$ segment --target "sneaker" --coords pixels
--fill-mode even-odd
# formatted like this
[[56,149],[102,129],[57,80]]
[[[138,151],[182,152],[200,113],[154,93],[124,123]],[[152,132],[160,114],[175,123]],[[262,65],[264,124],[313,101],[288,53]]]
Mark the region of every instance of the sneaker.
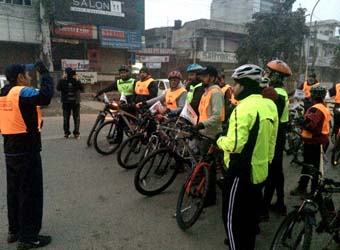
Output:
[[18,235],[14,233],[8,233],[7,239],[7,243],[10,243],[8,244],[13,243],[17,241],[18,241]]
[[287,209],[285,205],[284,204],[274,203],[276,204],[271,204],[270,206],[270,210],[277,214],[284,216],[288,215],[287,214]]
[[80,139],[80,134],[74,134],[74,138],[76,139]]
[[51,236],[44,236],[40,235],[39,237],[38,235],[38,240],[34,242],[35,241],[27,242],[21,242],[19,241],[17,246],[17,250],[26,250],[30,249],[43,247],[48,245],[50,244],[52,240]]
[[69,138],[70,134],[66,134],[65,132],[64,137],[65,138],[67,138],[65,139]]
[[307,191],[306,188],[302,188],[298,186],[299,187],[297,187],[293,190],[291,190],[290,195],[295,196],[305,197],[307,195]]

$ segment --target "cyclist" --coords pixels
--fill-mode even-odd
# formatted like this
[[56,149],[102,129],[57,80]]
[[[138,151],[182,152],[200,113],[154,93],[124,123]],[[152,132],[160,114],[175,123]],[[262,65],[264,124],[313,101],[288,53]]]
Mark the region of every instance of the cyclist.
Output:
[[304,82],[303,85],[299,86],[301,87],[299,88],[303,90],[305,94],[304,105],[304,109],[306,110],[313,105],[312,102],[311,95],[310,91],[313,86],[315,86],[319,85],[319,83],[316,79],[316,74],[313,72],[309,74],[308,77],[307,81]]
[[335,104],[333,110],[334,123],[333,126],[332,136],[336,136],[338,133],[340,126],[340,83],[336,83],[330,90],[329,88],[329,93],[330,97],[335,97]]
[[[198,130],[201,130],[201,133],[206,136],[213,138],[215,138],[217,134],[222,132],[222,123],[225,117],[225,113],[223,93],[218,85],[218,72],[216,68],[212,66],[208,66],[200,72],[200,76],[205,91],[201,98],[200,103],[198,108],[199,112],[199,119],[198,124],[194,127]],[[211,179],[209,183],[207,201],[206,199],[205,207],[211,206],[216,204],[216,169],[210,169]],[[205,154],[208,150],[210,145],[202,141],[198,146],[201,155]]]
[[224,96],[225,106],[225,118],[224,123],[225,121],[225,126],[227,126],[227,122],[229,119],[230,115],[237,104],[237,102],[235,98],[234,97],[233,89],[232,89],[231,85],[225,83],[224,80],[225,79],[224,75],[220,75],[222,76],[219,76],[220,81],[219,82],[219,86],[220,86]]
[[197,64],[192,64],[187,67],[187,83],[186,88],[188,92],[187,97],[187,101],[192,107],[198,116],[199,112],[198,107],[202,96],[204,92],[204,88],[201,81],[199,76],[199,72],[202,71],[203,67],[201,65]]
[[128,66],[126,65],[121,65],[119,69],[118,69],[120,77],[120,79],[116,81],[109,86],[103,89],[98,91],[94,96],[94,97],[98,97],[100,95],[104,93],[114,91],[118,91],[121,95],[124,91],[124,94],[126,97],[128,103],[132,103],[135,94],[134,87],[135,89],[136,80],[130,77],[130,70]]
[[[274,101],[278,110],[279,122],[278,133],[276,141],[275,152],[274,158],[269,167],[269,172],[264,191],[264,217],[268,219],[268,212],[269,208],[282,215],[286,215],[287,209],[284,203],[284,185],[283,162],[283,153],[286,137],[287,126],[289,119],[289,109],[288,111],[289,103],[287,91],[283,87],[285,78],[291,76],[292,72],[289,66],[284,62],[280,60],[272,60],[267,65],[267,74],[270,80],[270,85],[275,89],[277,96]],[[271,206],[271,202],[274,192],[276,190],[277,199],[276,203]]]
[[232,76],[235,81],[233,88],[235,97],[239,103],[230,116],[228,132],[226,136],[222,136],[217,140],[217,144],[220,149],[224,151],[224,158],[227,168],[225,186],[225,192],[223,196],[223,218],[228,237],[229,248],[232,250],[254,250],[255,246],[255,242],[259,219],[260,207],[262,203],[262,192],[263,184],[267,177],[269,163],[273,160],[278,123],[278,116],[276,107],[273,101],[267,98],[263,98],[261,94],[260,82],[263,75],[263,70],[258,66],[250,64],[246,64],[236,69]]
[[141,102],[136,105],[138,108],[142,106],[150,106],[158,101],[159,101],[165,104],[165,109],[161,109],[157,111],[161,114],[167,113],[174,116],[179,114],[184,106],[186,101],[187,93],[186,89],[182,86],[181,82],[182,78],[182,74],[178,71],[171,71],[168,76],[168,77],[170,84],[170,89],[169,89],[162,95],[154,98],[147,101]]
[[[328,138],[330,130],[329,122],[331,118],[330,112],[324,102],[327,90],[323,87],[321,85],[312,87],[310,92],[313,103],[313,106],[309,108],[306,112],[302,126],[302,136],[304,144],[304,152],[303,150],[304,163],[311,164],[317,169],[319,169],[320,161],[320,146],[322,145],[325,151],[329,143],[329,138]],[[305,170],[303,167],[301,175],[298,186],[290,192],[291,195],[300,196],[305,196],[307,193],[307,188],[309,180],[308,176],[304,175]],[[317,184],[317,177],[312,179],[311,191],[314,191]]]
[[139,76],[140,80],[136,82],[134,92],[135,90],[135,94],[133,102],[137,103],[149,100],[157,96],[158,92],[158,85],[157,83],[151,76],[148,68],[144,67],[142,68],[141,68],[139,72]]

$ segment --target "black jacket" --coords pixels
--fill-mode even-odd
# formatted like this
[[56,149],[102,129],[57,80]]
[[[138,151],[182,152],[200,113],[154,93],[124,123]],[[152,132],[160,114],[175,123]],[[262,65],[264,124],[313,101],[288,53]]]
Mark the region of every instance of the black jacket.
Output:
[[[20,93],[19,101],[19,105],[22,116],[27,128],[27,133],[23,134],[3,135],[4,139],[4,151],[6,155],[10,155],[41,152],[41,135],[38,129],[38,117],[36,109],[37,106],[45,106],[49,104],[53,95],[53,80],[51,76],[47,73],[42,75],[41,86],[40,91],[29,87],[25,87]],[[11,84],[7,84],[1,91],[1,96],[6,96],[9,92],[15,85]]]
[[80,103],[80,92],[84,91],[84,87],[80,81],[73,78],[70,78],[66,79],[62,79],[58,82],[57,89],[59,91],[61,91],[61,102],[64,103]]
[[[198,116],[199,114],[198,108],[200,103],[201,98],[205,91],[205,88],[203,86],[199,86],[201,87],[196,88],[193,95],[193,98],[190,104],[196,113]],[[202,82],[198,80],[196,80],[188,84],[186,88],[188,92],[190,90],[190,86],[195,86],[200,83]]]

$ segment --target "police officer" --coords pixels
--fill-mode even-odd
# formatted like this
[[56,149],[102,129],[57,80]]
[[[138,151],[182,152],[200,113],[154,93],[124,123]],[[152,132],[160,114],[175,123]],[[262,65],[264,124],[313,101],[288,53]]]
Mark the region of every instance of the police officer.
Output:
[[261,94],[260,83],[263,73],[262,69],[255,65],[247,64],[236,69],[232,76],[235,81],[233,88],[235,97],[239,102],[230,117],[227,135],[219,138],[217,142],[218,147],[224,151],[224,160],[227,168],[225,186],[225,192],[223,196],[223,217],[224,223],[228,236],[229,248],[232,250],[254,250],[256,234],[259,218],[259,212],[262,200],[262,186],[267,177],[269,163],[273,159],[278,123],[278,116],[276,107],[273,101],[267,98],[263,98]]
[[36,64],[36,70],[41,74],[41,86],[40,90],[31,87],[31,78],[27,72],[28,66],[15,64],[11,65],[6,68],[6,76],[9,83],[1,91],[0,100],[2,104],[0,107],[0,131],[4,138],[4,149],[6,162],[7,178],[7,196],[9,231],[7,241],[11,243],[18,241],[17,250],[23,250],[41,247],[48,245],[51,241],[51,237],[39,235],[42,223],[43,205],[43,194],[42,165],[40,153],[41,149],[41,133],[42,122],[39,106],[44,106],[49,104],[53,95],[53,81],[47,69],[41,61]]

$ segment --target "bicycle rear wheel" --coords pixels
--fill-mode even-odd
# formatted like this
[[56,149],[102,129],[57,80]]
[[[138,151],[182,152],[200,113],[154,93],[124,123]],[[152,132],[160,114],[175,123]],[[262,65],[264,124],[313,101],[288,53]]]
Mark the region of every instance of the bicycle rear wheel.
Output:
[[176,162],[174,155],[169,149],[163,148],[156,151],[146,157],[141,163],[137,169],[134,179],[134,183],[137,191],[142,194],[148,196],[153,196],[158,194],[164,191],[174,180],[178,172],[176,164],[181,164],[178,162]]
[[193,172],[182,188],[179,195],[176,208],[176,218],[178,226],[183,230],[185,230],[193,226],[198,219],[204,207],[204,203],[207,196],[208,189],[209,185],[209,170],[210,164],[204,162],[200,162],[195,168]]
[[127,139],[127,140],[123,142],[117,154],[117,160],[120,166],[126,169],[132,169],[137,167],[140,162],[141,162],[145,154],[146,146],[143,142],[144,136],[140,134],[131,137]]
[[309,220],[306,216],[302,216],[296,210],[289,213],[285,219],[284,219],[276,233],[270,249],[271,250],[285,250],[289,249],[300,250],[309,250],[311,246],[312,237],[313,231],[313,227]]
[[117,126],[117,124],[113,121],[107,121],[102,124],[98,129],[95,134],[94,139],[94,146],[97,152],[103,155],[107,155],[111,154],[116,150],[117,150],[121,143],[123,139],[123,130]]

